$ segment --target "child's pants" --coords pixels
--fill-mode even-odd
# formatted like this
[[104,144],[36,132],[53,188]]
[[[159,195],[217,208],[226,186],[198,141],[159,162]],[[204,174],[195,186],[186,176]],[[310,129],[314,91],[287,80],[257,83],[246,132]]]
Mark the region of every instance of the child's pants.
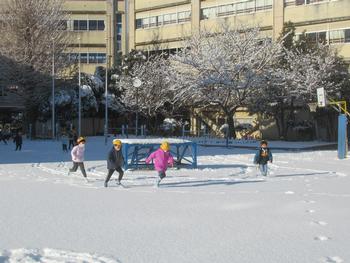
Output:
[[62,147],[63,151],[67,152],[68,151],[67,147],[67,144],[62,144]]
[[158,177],[159,175],[160,179],[162,179],[167,176],[166,175],[165,171],[158,171]]
[[20,152],[21,150],[22,144],[16,144],[16,148],[15,151],[19,150]]
[[78,167],[78,165],[84,177],[87,177],[87,175],[84,167],[84,163],[82,162],[73,162],[73,167],[68,171],[72,172],[76,172]]
[[259,164],[259,169],[261,173],[261,175],[266,176],[267,176],[267,173],[268,169],[267,164]]
[[105,180],[105,183],[108,183],[111,177],[115,170],[116,171],[120,174],[119,175],[118,180],[121,181],[123,177],[124,172],[123,171],[121,168],[122,167],[118,167],[115,169],[108,169],[108,174]]

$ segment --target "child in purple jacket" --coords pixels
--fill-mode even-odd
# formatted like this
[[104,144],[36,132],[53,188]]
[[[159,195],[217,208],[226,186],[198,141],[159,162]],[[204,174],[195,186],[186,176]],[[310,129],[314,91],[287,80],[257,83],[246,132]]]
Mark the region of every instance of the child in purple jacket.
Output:
[[159,149],[152,153],[150,155],[146,160],[146,164],[149,164],[153,159],[154,161],[154,166],[156,171],[158,171],[158,175],[159,177],[156,183],[157,188],[159,185],[161,180],[166,176],[166,171],[169,163],[172,167],[174,163],[174,161],[173,157],[171,154],[169,150],[170,150],[170,146],[168,142],[164,141],[161,145]]

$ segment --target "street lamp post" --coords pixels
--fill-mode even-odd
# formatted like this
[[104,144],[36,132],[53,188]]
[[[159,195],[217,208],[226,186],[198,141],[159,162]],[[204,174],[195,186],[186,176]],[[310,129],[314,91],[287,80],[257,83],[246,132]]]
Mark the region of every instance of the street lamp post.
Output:
[[78,37],[79,45],[79,49],[78,66],[79,70],[78,77],[78,133],[80,137],[81,135],[81,39],[82,38]]
[[106,56],[106,62],[105,79],[105,127],[104,131],[105,139],[105,145],[107,145],[108,135],[108,56]]
[[55,140],[55,103],[55,47],[54,38],[52,38],[52,139]]
[[135,134],[137,137],[138,133],[138,89],[142,84],[141,80],[139,78],[135,77],[133,81],[133,86],[136,87],[136,108],[137,106],[136,113],[135,130]]

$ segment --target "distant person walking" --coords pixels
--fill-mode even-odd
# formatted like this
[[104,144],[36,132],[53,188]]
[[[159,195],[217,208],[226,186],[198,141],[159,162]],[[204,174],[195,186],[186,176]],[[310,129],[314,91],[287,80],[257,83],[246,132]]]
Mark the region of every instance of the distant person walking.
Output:
[[258,164],[259,165],[259,169],[262,176],[267,176],[268,170],[268,166],[267,164],[270,160],[271,164],[273,159],[270,149],[269,150],[267,141],[263,140],[262,140],[260,144],[260,148],[255,155],[254,160],[254,164]]
[[76,172],[78,168],[79,167],[83,175],[87,182],[89,182],[87,178],[87,176],[84,165],[84,159],[85,147],[85,143],[86,141],[84,137],[79,137],[77,141],[77,145],[73,147],[72,152],[71,150],[71,155],[73,163],[73,167],[70,169],[68,175],[72,172]]
[[16,147],[15,151],[17,151],[17,150],[21,151],[23,141],[21,132],[17,132],[15,136],[13,141],[16,145]]
[[124,172],[122,169],[122,167],[124,163],[124,159],[122,153],[122,143],[120,140],[117,139],[113,140],[113,147],[109,152],[107,158],[107,165],[108,173],[103,186],[107,187],[110,179],[115,170],[119,173],[119,174],[117,182],[117,185],[121,185],[121,181],[123,177]]
[[68,147],[67,149],[68,143],[68,138],[65,132],[64,131],[61,135],[62,150],[65,152],[68,152]]
[[1,141],[5,142],[3,143],[7,145],[6,135],[5,134],[5,130],[4,132],[1,128],[0,131],[0,141]]
[[146,159],[146,163],[149,164],[153,159],[154,161],[154,167],[157,172],[158,170],[158,175],[159,177],[156,182],[156,187],[158,187],[162,179],[166,177],[166,171],[168,167],[169,163],[172,167],[174,165],[174,161],[173,157],[170,152],[170,144],[166,141],[164,141],[161,145],[159,149],[149,155],[150,156]]
[[68,133],[68,137],[69,143],[68,148],[69,150],[74,147],[73,133],[71,129]]
[[73,139],[74,146],[77,145],[78,135],[75,129],[73,127],[72,131]]

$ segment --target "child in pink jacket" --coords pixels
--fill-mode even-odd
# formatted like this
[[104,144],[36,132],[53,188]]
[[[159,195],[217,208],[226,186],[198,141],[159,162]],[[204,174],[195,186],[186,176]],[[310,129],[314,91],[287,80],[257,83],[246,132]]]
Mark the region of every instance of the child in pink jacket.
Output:
[[161,145],[159,149],[152,153],[150,155],[146,160],[146,164],[148,164],[153,160],[154,160],[154,164],[155,170],[159,172],[158,173],[159,178],[156,183],[157,188],[159,185],[161,180],[166,176],[166,171],[169,163],[172,167],[174,163],[174,161],[173,157],[170,152],[170,147],[169,143],[165,141]]
[[84,162],[85,142],[85,138],[83,137],[79,137],[77,141],[78,145],[74,146],[71,152],[72,162],[73,160],[73,166],[69,171],[68,175],[72,172],[76,172],[79,165],[79,167],[86,181],[88,182],[87,175],[84,166]]

